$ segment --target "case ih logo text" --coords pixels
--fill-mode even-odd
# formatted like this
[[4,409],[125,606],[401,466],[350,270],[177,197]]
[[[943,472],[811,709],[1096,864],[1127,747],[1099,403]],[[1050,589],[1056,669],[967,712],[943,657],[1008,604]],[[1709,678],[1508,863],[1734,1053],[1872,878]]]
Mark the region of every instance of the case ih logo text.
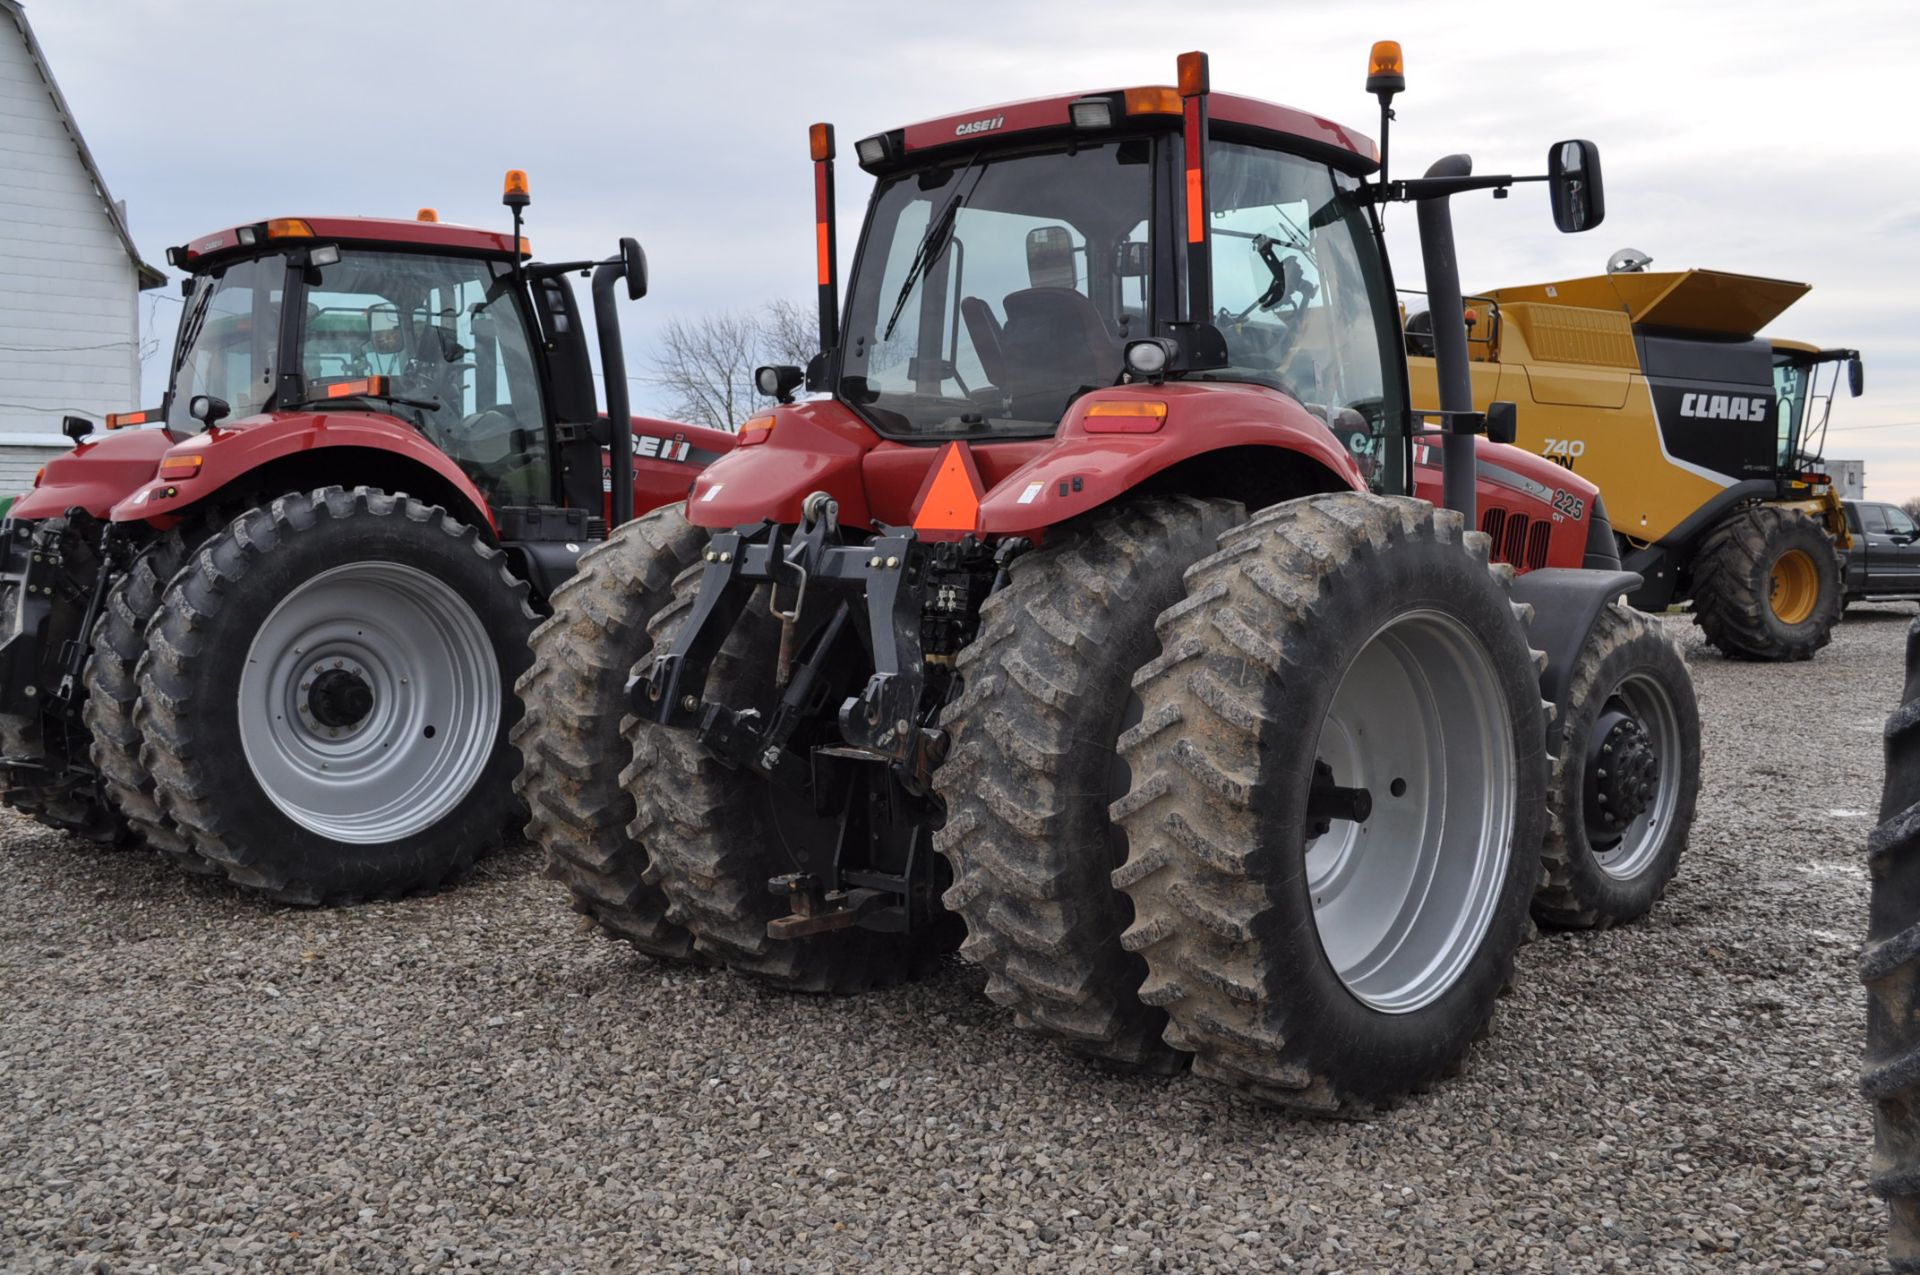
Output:
[[1000,128],[1004,122],[1004,116],[995,116],[958,125],[955,130],[955,136],[967,136],[994,130]]
[[1768,401],[1767,397],[1738,395],[1710,395],[1702,393],[1689,393],[1682,396],[1679,413],[1684,417],[1744,421],[1759,421],[1765,419]]

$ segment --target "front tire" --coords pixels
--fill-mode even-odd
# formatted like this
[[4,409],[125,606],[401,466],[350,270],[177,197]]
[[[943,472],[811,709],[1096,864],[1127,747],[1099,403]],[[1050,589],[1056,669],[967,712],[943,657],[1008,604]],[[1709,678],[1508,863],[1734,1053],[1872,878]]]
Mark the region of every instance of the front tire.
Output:
[[959,657],[965,692],[941,720],[955,743],[934,779],[948,816],[934,843],[954,869],[945,903],[965,919],[969,934],[961,953],[988,972],[987,996],[1014,1011],[1019,1025],[1053,1037],[1070,1049],[1119,1066],[1162,1073],[1183,1069],[1187,1059],[1161,1039],[1167,1016],[1137,998],[1147,966],[1119,943],[1133,912],[1110,878],[1125,855],[1124,840],[1110,818],[1109,803],[1124,794],[1127,777],[1114,748],[1138,705],[1129,688],[1134,673],[1159,651],[1154,620],[1182,596],[1184,570],[1214,549],[1218,536],[1242,518],[1238,503],[1161,497],[1123,505],[1013,561],[1009,583],[982,607],[980,633]]
[[1706,535],[1692,563],[1694,619],[1707,641],[1732,659],[1779,662],[1806,660],[1828,644],[1843,607],[1843,570],[1837,549],[1825,530],[1811,518],[1797,512],[1766,505],[1753,505],[1736,512]]
[[439,507],[367,487],[283,496],[240,516],[202,549],[169,588],[147,634],[151,650],[141,663],[142,760],[156,778],[162,808],[230,879],[280,900],[307,905],[393,897],[435,887],[501,841],[521,809],[511,789],[519,761],[507,738],[519,707],[509,688],[531,660],[526,642],[535,618],[502,552]]
[[[1186,596],[1158,624],[1164,652],[1135,677],[1145,716],[1120,742],[1134,780],[1114,811],[1131,849],[1114,882],[1131,897],[1137,918],[1123,940],[1150,968],[1140,996],[1169,1013],[1168,1043],[1194,1054],[1194,1070],[1269,1103],[1316,1114],[1359,1114],[1443,1075],[1486,1027],[1528,927],[1545,815],[1544,711],[1519,609],[1507,597],[1512,568],[1490,565],[1487,536],[1465,531],[1459,515],[1418,501],[1340,493],[1279,504],[1223,538],[1221,550],[1189,571]],[[1356,820],[1355,788],[1370,795],[1371,812]]]
[[1542,852],[1548,879],[1535,897],[1534,914],[1543,924],[1571,928],[1601,928],[1638,919],[1651,909],[1677,871],[1690,830],[1699,789],[1701,729],[1692,680],[1678,648],[1656,621],[1616,604],[1602,609],[1580,652],[1572,672],[1567,709],[1553,725],[1556,742],[1549,825]]

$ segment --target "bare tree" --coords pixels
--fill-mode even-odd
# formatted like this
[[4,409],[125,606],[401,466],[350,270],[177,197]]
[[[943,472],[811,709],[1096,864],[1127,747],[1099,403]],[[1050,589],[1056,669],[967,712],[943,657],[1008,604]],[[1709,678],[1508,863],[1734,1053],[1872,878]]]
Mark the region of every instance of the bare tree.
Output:
[[1900,507],[1912,518],[1920,524],[1920,497],[1914,497],[1903,501]]
[[805,365],[818,349],[816,322],[804,305],[782,297],[749,314],[720,312],[689,320],[669,320],[648,369],[648,381],[669,393],[671,411],[680,420],[732,432],[766,399],[757,393],[752,380],[755,367],[773,364]]

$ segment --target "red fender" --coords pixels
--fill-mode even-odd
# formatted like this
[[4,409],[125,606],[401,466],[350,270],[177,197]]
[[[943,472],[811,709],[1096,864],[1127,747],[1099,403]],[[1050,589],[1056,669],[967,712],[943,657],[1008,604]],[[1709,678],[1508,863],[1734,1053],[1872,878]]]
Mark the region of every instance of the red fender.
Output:
[[[765,441],[737,446],[705,469],[694,482],[687,509],[690,522],[707,528],[728,528],[767,519],[787,525],[802,522],[802,502],[811,491],[824,490],[839,503],[839,521],[850,526],[872,525],[862,477],[862,457],[881,441],[845,404],[825,399],[773,408],[771,414],[774,424]],[[750,438],[760,431],[742,431]]]
[[[159,458],[155,477],[112,507],[111,517],[114,522],[164,520],[268,463],[290,455],[342,447],[386,452],[427,468],[453,487],[491,528],[495,525],[486,500],[465,473],[447,456],[411,426],[389,416],[364,412],[340,413],[294,412],[251,417],[184,439]],[[200,461],[188,477],[167,474],[171,460]]]
[[48,461],[37,485],[11,505],[7,516],[12,519],[37,520],[60,515],[77,506],[97,518],[105,518],[109,510],[155,476],[161,456],[175,445],[176,439],[162,429],[129,429],[117,432],[90,435],[71,451]]
[[[993,486],[981,504],[979,530],[988,535],[1025,534],[1060,523],[1122,496],[1162,470],[1196,456],[1233,447],[1269,446],[1308,458],[1354,490],[1366,490],[1366,482],[1351,455],[1324,422],[1287,395],[1262,386],[1234,383],[1172,383],[1155,386],[1130,386],[1087,394],[1075,401],[1062,422],[1055,444]],[[1086,428],[1088,409],[1099,402],[1143,401],[1166,403],[1165,425],[1148,433],[1089,433]]]

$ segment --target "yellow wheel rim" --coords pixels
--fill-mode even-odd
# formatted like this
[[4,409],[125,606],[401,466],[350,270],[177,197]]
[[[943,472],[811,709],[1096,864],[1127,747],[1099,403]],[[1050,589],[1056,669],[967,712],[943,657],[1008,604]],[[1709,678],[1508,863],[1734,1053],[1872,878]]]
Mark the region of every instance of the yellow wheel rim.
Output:
[[1814,561],[1805,551],[1790,548],[1773,563],[1770,574],[1770,604],[1777,618],[1784,624],[1795,625],[1806,622],[1814,613],[1819,593],[1819,577]]

